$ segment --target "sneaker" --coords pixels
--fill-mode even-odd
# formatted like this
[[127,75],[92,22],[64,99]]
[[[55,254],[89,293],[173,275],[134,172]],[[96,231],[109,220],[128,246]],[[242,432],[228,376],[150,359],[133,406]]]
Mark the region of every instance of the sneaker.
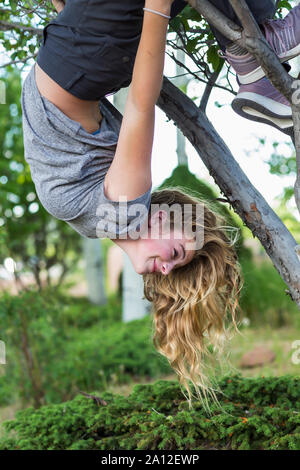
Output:
[[[261,24],[267,41],[275,52],[281,62],[287,61],[299,55],[300,53],[300,4],[292,9],[284,19],[272,20],[266,20]],[[239,81],[242,85],[252,83],[264,77],[265,73],[254,57],[249,53],[242,56],[236,56],[227,52],[224,55],[224,56],[237,73]]]
[[293,127],[292,112],[290,104],[286,99],[271,83],[266,77],[264,77],[256,82],[248,85],[240,85],[240,87],[237,95],[232,102],[232,108],[236,113],[245,118],[270,125],[290,136],[293,137]]

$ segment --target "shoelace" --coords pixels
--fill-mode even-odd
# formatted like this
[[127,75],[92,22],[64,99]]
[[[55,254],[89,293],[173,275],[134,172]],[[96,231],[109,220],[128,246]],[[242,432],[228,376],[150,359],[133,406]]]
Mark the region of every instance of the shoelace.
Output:
[[283,29],[284,29],[285,24],[285,20],[283,19],[280,19],[276,20],[267,20],[262,24],[268,24],[268,25],[278,40],[282,48],[282,50],[286,50],[285,45],[283,39],[280,34],[278,30],[275,28],[274,27],[274,23],[275,21],[277,26],[278,24],[280,28]]
[[[220,58],[227,60],[229,62],[231,60],[233,60],[233,58],[228,56],[225,52],[219,49],[217,52],[217,54],[218,54]],[[252,60],[257,62],[255,58],[250,54]],[[232,55],[236,58],[237,61],[241,56],[236,56]]]

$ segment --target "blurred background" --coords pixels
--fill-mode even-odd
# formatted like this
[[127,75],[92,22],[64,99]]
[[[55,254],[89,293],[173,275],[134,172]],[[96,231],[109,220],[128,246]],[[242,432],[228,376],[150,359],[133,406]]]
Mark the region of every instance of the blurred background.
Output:
[[[55,219],[46,212],[38,201],[28,166],[24,161],[20,96],[22,84],[34,60],[15,61],[14,30],[1,33],[1,45],[0,164],[0,338],[2,342],[2,359],[0,363],[0,421],[12,418],[18,409],[52,403],[58,403],[72,398],[81,390],[86,392],[108,390],[128,395],[135,383],[151,383],[159,378],[177,379],[166,360],[157,353],[152,343],[153,326],[151,305],[144,299],[142,277],[135,273],[127,257],[109,240],[83,239],[66,224]],[[300,312],[286,292],[286,287],[259,242],[233,211],[219,203],[219,208],[240,231],[237,249],[245,281],[241,299],[242,314],[239,334],[234,334],[228,346],[225,370],[240,371],[246,376],[299,375],[300,365],[293,357],[295,341],[300,340]],[[296,173],[296,160],[293,146],[287,136],[270,127],[245,120],[234,114],[229,104],[237,87],[234,76],[229,76],[225,66],[209,99],[207,115],[251,181],[291,231],[300,244],[300,219],[296,209],[292,190]],[[222,195],[193,148],[161,111],[157,109],[155,142],[153,153],[153,189],[173,185],[189,188],[212,201]],[[181,57],[182,51],[171,48],[177,36],[171,32],[165,74],[199,105],[206,85],[173,61],[173,53],[192,70],[189,57]],[[121,112],[124,107],[127,90],[109,98]],[[23,48],[25,55],[36,50],[37,44],[34,40]],[[295,77],[300,71],[300,59],[295,59],[291,65]],[[283,6],[282,13],[288,12]]]

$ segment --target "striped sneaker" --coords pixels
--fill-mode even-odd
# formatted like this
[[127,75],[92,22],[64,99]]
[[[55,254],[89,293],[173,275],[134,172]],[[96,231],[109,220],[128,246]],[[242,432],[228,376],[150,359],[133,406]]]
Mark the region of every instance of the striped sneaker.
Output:
[[245,118],[270,125],[290,136],[293,137],[293,123],[291,106],[284,96],[276,89],[266,77],[264,77],[256,82],[248,85],[240,85],[239,91],[232,103],[232,108],[236,113]]
[[[284,19],[272,20],[265,20],[261,25],[267,41],[277,55],[281,62],[285,62],[299,55],[300,53],[300,4],[291,10]],[[242,56],[236,56],[226,51],[224,57],[232,66],[237,73],[239,82],[243,85],[252,83],[264,77],[265,73],[254,57],[249,53]]]

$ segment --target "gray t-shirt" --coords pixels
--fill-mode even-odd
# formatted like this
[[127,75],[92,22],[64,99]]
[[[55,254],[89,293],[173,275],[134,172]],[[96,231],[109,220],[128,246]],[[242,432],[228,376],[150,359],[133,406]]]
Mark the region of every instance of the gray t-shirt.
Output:
[[121,238],[125,238],[127,234],[136,233],[136,228],[142,225],[146,220],[150,208],[151,188],[145,193],[136,199],[127,202],[111,201],[105,197],[103,185],[105,176],[114,158],[118,136],[118,131],[109,121],[109,117],[104,115],[101,124],[100,133],[94,135],[87,132],[80,123],[72,120],[52,103],[40,94],[35,81],[35,66],[33,66],[23,84],[21,101],[23,113],[23,126],[25,158],[29,165],[38,196],[42,204],[49,213],[58,219],[65,221],[83,236],[90,238]]

